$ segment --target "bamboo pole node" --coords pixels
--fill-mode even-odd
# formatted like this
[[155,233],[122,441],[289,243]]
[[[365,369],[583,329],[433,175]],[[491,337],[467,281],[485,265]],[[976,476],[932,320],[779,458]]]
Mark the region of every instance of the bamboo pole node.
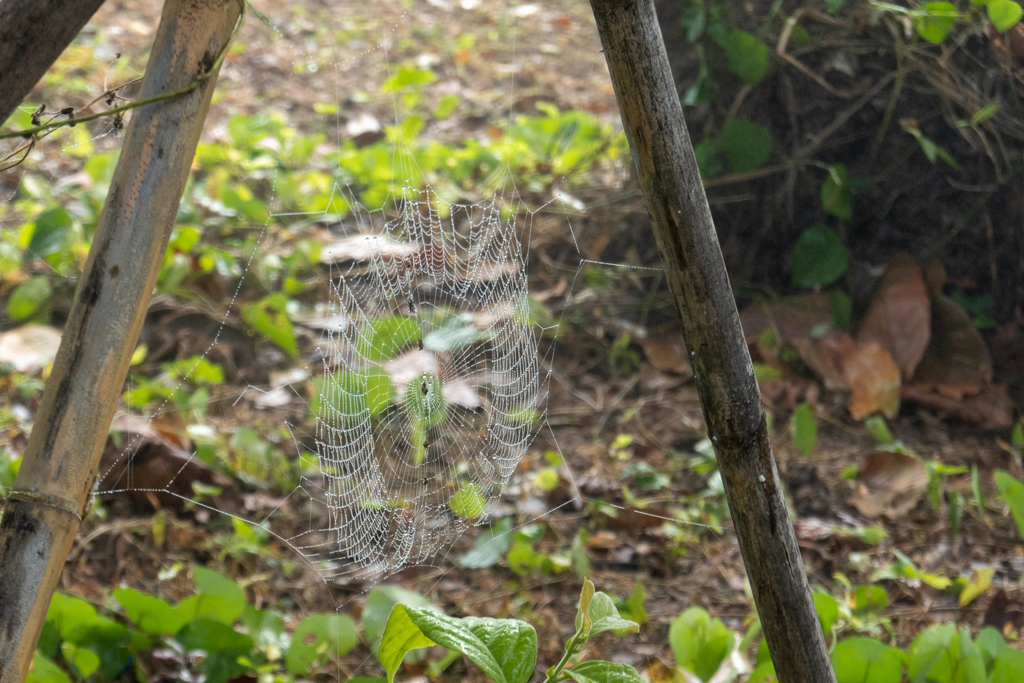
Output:
[[37,491],[21,489],[11,489],[7,497],[6,501],[19,501],[56,508],[72,515],[81,523],[83,514],[78,508],[76,502],[70,499],[53,494],[42,493]]

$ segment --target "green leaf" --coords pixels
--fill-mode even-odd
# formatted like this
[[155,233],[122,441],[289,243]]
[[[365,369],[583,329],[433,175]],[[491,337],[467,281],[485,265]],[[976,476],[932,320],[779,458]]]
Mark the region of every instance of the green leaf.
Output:
[[128,618],[134,622],[145,632],[152,635],[169,634],[177,633],[187,620],[186,616],[166,602],[156,597],[144,594],[133,588],[116,589],[113,594],[116,600],[125,608]]
[[36,652],[33,657],[32,666],[25,679],[25,683],[71,683],[70,677],[51,660]]
[[7,302],[7,312],[12,320],[17,321],[29,318],[36,314],[49,299],[52,293],[51,287],[47,278],[40,276],[29,279],[14,289]]
[[[629,633],[637,633],[639,629],[639,624],[621,617],[612,598],[603,592],[595,592],[589,599],[586,613],[591,624],[584,637],[588,640],[601,633],[609,630],[622,631]],[[578,612],[576,620],[576,627],[578,631],[584,625],[582,619],[582,612]]]
[[980,519],[984,522],[986,519],[984,497],[981,488],[979,471],[977,465],[973,465],[971,472],[971,485],[973,494],[975,499],[975,503]]
[[460,558],[459,564],[467,568],[478,569],[492,566],[498,562],[510,548],[512,543],[512,517],[504,517],[477,538],[472,548]]
[[877,444],[886,445],[894,444],[894,440],[883,416],[875,415],[869,417],[864,421],[864,425],[867,429]]
[[751,34],[740,30],[733,30],[727,37],[723,46],[730,69],[743,81],[750,84],[757,84],[763,80],[768,66],[768,49],[762,41]]
[[875,683],[901,683],[903,672],[903,653],[872,638],[851,638],[836,645],[832,653],[832,661],[838,683],[861,683],[868,681]]
[[436,643],[463,654],[478,666],[496,683],[527,683],[536,662],[537,648],[536,632],[529,624],[516,620],[467,617],[459,620],[431,610],[396,605],[388,621],[379,650],[381,660],[391,682],[406,652],[416,647],[422,647]]
[[725,169],[720,157],[720,147],[716,139],[706,137],[697,144],[694,148],[695,157],[700,173],[701,179],[706,180],[716,177]]
[[175,638],[186,650],[200,650],[210,653],[224,652],[232,649],[251,650],[253,646],[252,638],[235,630],[222,622],[207,618],[200,618],[189,622],[179,631]]
[[462,519],[476,519],[482,516],[485,510],[486,502],[475,484],[471,483],[464,483],[458,490],[449,500],[448,504],[453,514]]
[[544,468],[537,472],[534,478],[534,483],[542,490],[547,492],[553,490],[558,486],[559,478],[558,472],[553,468]]
[[812,406],[808,403],[802,403],[794,413],[792,419],[793,441],[797,449],[805,456],[809,456],[814,449],[818,428],[818,424],[813,412]]
[[397,586],[389,585],[375,588],[368,594],[366,604],[361,615],[364,636],[373,651],[377,652],[380,639],[395,605],[402,604],[421,608],[439,610],[437,606],[424,596]]
[[981,652],[986,664],[989,668],[1007,646],[1005,640],[999,631],[991,626],[985,626],[979,633],[976,639],[976,645]]
[[360,331],[357,347],[360,356],[370,361],[381,362],[394,358],[405,348],[413,344],[422,337],[420,327],[416,320],[403,316],[394,315],[375,320],[364,326]]
[[669,642],[679,666],[692,672],[703,681],[708,681],[715,673],[734,647],[735,637],[720,619],[712,619],[706,611],[699,607],[690,607],[672,622],[669,633]]
[[848,170],[842,163],[829,166],[820,192],[822,206],[827,212],[844,220],[850,220],[852,216],[852,203]]
[[836,599],[827,594],[815,591],[812,596],[816,611],[823,631],[826,637],[830,635],[835,623],[839,616],[839,605]]
[[1024,538],[1024,484],[1014,478],[1005,471],[997,470],[994,475],[995,480],[1000,493],[999,497],[1007,503],[1010,508],[1011,514],[1016,524],[1021,537]]
[[413,86],[420,86],[432,83],[435,79],[435,74],[431,71],[427,69],[420,69],[413,65],[400,65],[381,88],[381,92],[388,93],[405,88]]
[[284,351],[293,358],[297,358],[298,354],[297,344],[292,324],[284,309],[287,301],[283,293],[266,297],[258,302],[244,304],[241,308],[241,316],[246,323]]
[[988,18],[989,17],[997,31],[1004,33],[1018,23],[1021,19],[1023,14],[1021,5],[1011,0],[989,0],[987,7]]
[[985,683],[984,659],[971,641],[970,634],[965,630],[957,632],[955,623],[929,628],[920,634],[911,646],[908,655],[908,676],[913,683],[924,683],[924,681],[949,681],[954,680],[958,683]]
[[31,238],[27,248],[27,253],[34,257],[41,258],[59,252],[67,246],[67,233],[73,224],[72,216],[63,208],[57,207],[45,211],[36,219]]
[[815,287],[826,286],[838,280],[846,271],[848,263],[848,253],[846,248],[832,229],[821,224],[811,226],[803,231],[794,246],[793,255],[793,284],[802,287]]
[[299,675],[308,672],[314,664],[323,663],[330,655],[343,656],[358,644],[358,636],[355,625],[348,616],[340,614],[316,614],[306,618],[296,627],[286,658],[286,667],[289,673]]
[[740,173],[755,170],[763,166],[771,156],[773,148],[773,138],[768,129],[745,119],[734,118],[724,125],[719,138],[719,144],[725,155],[731,170],[735,173]]
[[827,7],[830,14],[836,14],[844,7],[846,0],[826,0]]
[[[918,33],[926,40],[935,44],[941,43],[956,24],[958,13],[956,8],[953,4],[946,2],[927,2],[924,7],[925,13],[915,17],[914,25]],[[1008,0],[993,0],[997,2]]]
[[1019,651],[1010,647],[1006,647],[1000,653],[994,663],[991,677],[988,683],[1018,683],[1024,679],[1024,652]]
[[687,40],[692,43],[697,41],[703,33],[706,25],[706,12],[703,6],[699,5],[691,5],[684,8],[681,13],[680,20],[680,25],[684,29]]
[[633,666],[623,663],[595,660],[581,663],[564,671],[577,683],[641,683],[642,680]]
[[456,108],[462,99],[457,95],[453,94],[449,94],[444,96],[439,100],[438,104],[433,113],[435,118],[442,119],[447,118]]

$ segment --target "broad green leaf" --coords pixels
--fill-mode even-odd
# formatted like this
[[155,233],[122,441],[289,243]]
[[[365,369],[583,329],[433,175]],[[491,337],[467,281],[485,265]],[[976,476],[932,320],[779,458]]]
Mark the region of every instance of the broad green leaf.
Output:
[[584,578],[581,593],[578,610],[576,617],[575,623],[577,631],[581,634],[584,639],[588,638],[591,632],[593,626],[593,622],[589,614],[592,601],[595,594],[595,586],[589,578]]
[[564,671],[577,683],[642,683],[642,680],[633,666],[623,663],[595,660],[581,663]]
[[844,220],[850,220],[852,216],[852,202],[850,188],[850,182],[848,172],[844,164],[829,165],[820,193],[822,206],[827,212]]
[[427,69],[419,69],[414,65],[404,64],[398,66],[396,70],[384,84],[381,88],[381,92],[387,93],[413,86],[420,86],[432,83],[435,79],[435,74],[431,71]]
[[296,627],[286,658],[286,667],[289,673],[299,675],[308,672],[314,664],[323,662],[329,656],[343,656],[358,644],[358,636],[355,625],[348,616],[339,614],[316,614],[306,618]]
[[827,226],[818,224],[810,227],[803,231],[794,246],[793,255],[793,284],[802,287],[819,287],[831,284],[840,278],[846,271],[848,263],[848,253],[846,248],[832,229]]
[[757,84],[763,80],[768,66],[768,49],[761,40],[749,33],[739,30],[733,30],[726,39],[723,46],[730,69],[743,81],[750,84]]
[[189,622],[179,631],[175,638],[186,650],[200,650],[210,653],[223,652],[236,649],[249,650],[253,647],[252,638],[235,630],[222,622],[207,618],[200,618]]
[[461,100],[460,96],[453,94],[449,94],[441,97],[433,113],[436,118],[441,119],[447,118],[458,106]]
[[917,31],[925,40],[936,44],[941,43],[956,24],[958,13],[956,7],[948,2],[927,2],[924,6],[924,13],[915,17],[914,25]]
[[758,664],[746,683],[776,683],[777,679],[774,669],[773,661],[768,660]]
[[1021,20],[1023,12],[1020,4],[1012,0],[989,0],[987,7],[988,18],[989,17],[997,31],[1004,33],[1015,25]]
[[719,144],[726,157],[731,170],[735,173],[740,173],[755,170],[763,166],[771,156],[773,148],[773,138],[768,129],[745,119],[734,118],[724,125],[719,138]]
[[89,649],[77,647],[69,642],[64,642],[61,646],[62,654],[66,662],[71,663],[83,678],[86,678],[98,669],[101,663],[100,658],[96,653]]
[[41,276],[31,278],[14,289],[7,302],[7,312],[11,319],[15,321],[23,320],[31,317],[37,313],[51,296],[52,292],[48,279]]
[[1014,478],[1005,471],[997,470],[994,475],[995,480],[1000,493],[1000,497],[1009,505],[1012,516],[1016,524],[1021,537],[1024,538],[1024,484]]
[[484,671],[495,683],[526,683],[532,673],[536,660],[537,648],[536,633],[530,624],[516,620],[467,617],[459,620],[431,610],[396,605],[391,614],[380,645],[379,654],[391,682],[404,655],[412,648],[440,644],[451,650],[461,652]]
[[991,626],[985,626],[979,633],[976,639],[976,645],[981,652],[986,664],[989,668],[1007,646],[1005,640],[1000,632]]
[[25,679],[25,683],[71,683],[70,677],[59,667],[49,659],[37,652],[33,656],[32,666]]
[[715,673],[734,647],[735,635],[718,619],[712,619],[706,611],[699,607],[690,607],[672,622],[669,633],[669,643],[675,655],[677,665],[692,672],[703,681],[708,681]]
[[986,567],[976,571],[970,580],[961,592],[959,596],[959,605],[963,607],[969,604],[976,598],[984,593],[991,584],[994,574],[994,567]]
[[400,604],[421,608],[439,610],[429,599],[419,594],[397,586],[387,585],[375,588],[368,594],[365,606],[361,615],[364,637],[371,646],[372,650],[376,653],[381,636],[395,605]]
[[35,221],[31,239],[28,244],[26,253],[30,256],[40,258],[56,253],[67,246],[67,233],[73,224],[71,215],[62,207],[45,210]]
[[542,490],[547,492],[553,490],[558,486],[559,478],[558,472],[553,468],[544,468],[537,472],[534,478],[534,483]]
[[792,429],[794,446],[805,456],[809,456],[814,449],[818,428],[817,420],[814,415],[812,406],[808,403],[803,403],[795,411],[792,418]]
[[392,359],[396,356],[405,348],[412,345],[422,338],[420,327],[416,320],[402,316],[394,315],[372,321],[360,330],[357,346],[359,355],[368,360],[380,362]]
[[114,598],[125,608],[128,618],[134,622],[145,632],[153,635],[177,633],[187,620],[186,616],[166,602],[156,597],[144,594],[134,589],[126,588],[114,590]]
[[929,628],[920,634],[911,646],[908,655],[908,676],[913,683],[923,683],[927,681],[954,681],[958,683],[985,683],[984,661],[981,654],[971,641],[970,634],[965,630],[957,632],[955,623]]
[[511,546],[513,536],[511,532],[512,526],[512,517],[504,517],[477,538],[472,548],[460,558],[459,564],[465,567],[475,569],[493,566],[504,556]]
[[448,504],[453,514],[462,519],[476,519],[482,516],[486,505],[486,501],[479,491],[477,486],[472,483],[464,483],[458,490],[449,500]]
[[835,623],[839,616],[839,605],[835,598],[824,593],[818,592],[813,592],[812,596],[816,611],[823,631],[826,636],[830,635]]
[[874,683],[898,683],[902,680],[904,655],[899,650],[885,645],[874,638],[853,638],[838,643],[832,653],[832,662],[838,683],[863,683],[867,681]]
[[258,332],[287,353],[293,358],[297,358],[298,354],[297,344],[293,326],[284,309],[284,305],[279,305],[280,300],[285,298],[283,294],[268,296],[261,301],[242,305],[240,312],[243,320]]
[[438,376],[426,373],[413,379],[406,388],[404,400],[404,409],[408,414],[411,422],[426,427],[436,426],[444,422],[448,416],[448,407],[444,397],[442,381]]
[[236,583],[213,571],[197,565],[193,569],[193,573],[197,594],[183,600],[174,608],[184,621],[201,618],[215,620],[229,626],[241,615],[246,604],[244,592]]
[[1018,683],[1024,680],[1024,652],[1019,651],[1010,647],[1006,647],[1000,653],[994,663],[991,677],[988,683]]

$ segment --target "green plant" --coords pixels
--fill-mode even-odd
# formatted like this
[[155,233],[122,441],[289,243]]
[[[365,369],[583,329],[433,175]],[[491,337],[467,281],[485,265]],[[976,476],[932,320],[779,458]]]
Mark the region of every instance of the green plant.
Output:
[[122,614],[102,615],[93,605],[81,599],[58,593],[54,595],[45,621],[33,669],[26,680],[38,683],[63,683],[70,680],[116,680],[125,674],[144,681],[152,675],[153,650],[162,648],[176,658],[183,676],[201,675],[210,683],[221,683],[247,674],[272,683],[284,682],[316,670],[332,655],[342,656],[358,643],[358,635],[350,618],[339,614],[314,614],[300,621],[289,636],[281,615],[271,610],[257,610],[247,603],[243,589],[236,582],[200,566],[194,568],[196,594],[174,605],[131,588],[116,589],[112,595]]
[[[538,655],[536,632],[531,625],[521,620],[469,617],[455,618],[425,607],[399,603],[393,607],[381,637],[378,656],[387,673],[389,683],[393,683],[396,674],[404,658],[412,650],[438,644],[464,655],[475,664],[495,683],[526,683],[532,674]],[[604,593],[595,592],[593,583],[585,578],[576,620],[576,631],[566,644],[564,654],[558,663],[548,669],[544,683],[558,683],[571,679],[579,683],[639,683],[641,679],[634,668],[628,665],[605,661],[577,661],[587,641],[608,630],[636,633],[640,625],[620,617],[612,599]]]

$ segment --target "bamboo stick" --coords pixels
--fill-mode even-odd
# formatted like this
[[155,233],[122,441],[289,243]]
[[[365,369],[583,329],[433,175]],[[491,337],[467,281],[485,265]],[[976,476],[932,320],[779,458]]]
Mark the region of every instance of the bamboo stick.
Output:
[[52,595],[81,522],[110,425],[159,272],[214,88],[216,73],[242,10],[241,0],[166,0],[139,99],[184,89],[200,77],[205,79],[201,86],[181,96],[148,104],[133,111],[120,157],[50,377],[47,382],[23,460],[0,523],[0,683],[13,683],[25,680]]
[[0,125],[29,94],[48,69],[77,35],[104,0],[1,0],[0,5]]
[[835,683],[835,677],[810,593],[794,531],[790,522],[775,463],[756,379],[670,68],[652,0],[591,0],[620,112],[688,349],[708,432],[714,444],[730,510],[764,632],[780,683]]

